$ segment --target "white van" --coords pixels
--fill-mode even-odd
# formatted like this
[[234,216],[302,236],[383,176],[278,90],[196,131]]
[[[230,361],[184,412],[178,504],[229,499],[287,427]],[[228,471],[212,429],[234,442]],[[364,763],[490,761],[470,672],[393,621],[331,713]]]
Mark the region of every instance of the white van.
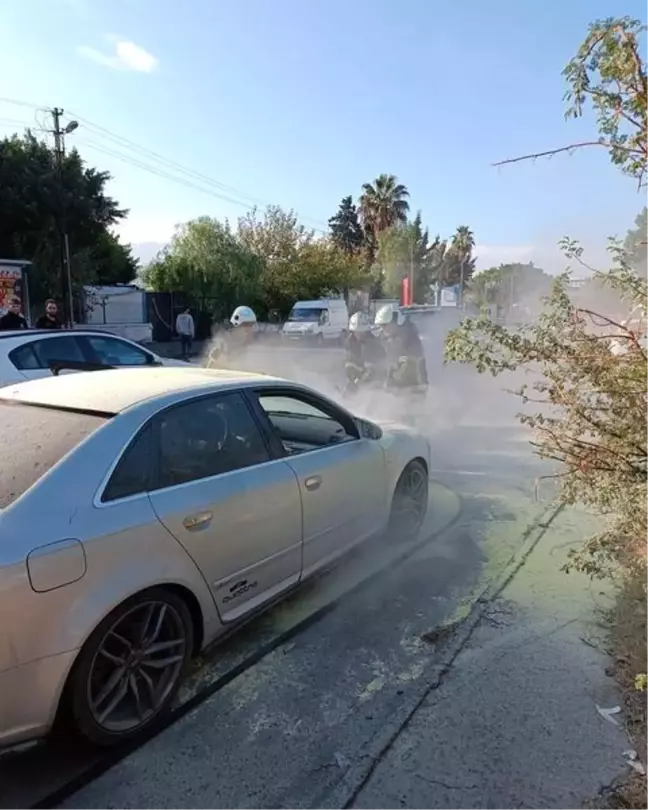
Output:
[[311,339],[321,344],[327,341],[339,340],[345,337],[348,327],[349,315],[346,303],[343,299],[321,299],[309,301],[299,301],[295,303],[282,329],[282,339],[289,340]]

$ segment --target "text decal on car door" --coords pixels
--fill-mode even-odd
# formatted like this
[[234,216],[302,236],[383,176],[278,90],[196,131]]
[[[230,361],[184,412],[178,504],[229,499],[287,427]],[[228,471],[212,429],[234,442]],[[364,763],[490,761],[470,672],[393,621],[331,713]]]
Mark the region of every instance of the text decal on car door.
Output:
[[231,591],[223,599],[223,603],[227,603],[257,587],[258,583],[257,581],[249,582],[246,580],[241,580],[232,585],[229,590]]

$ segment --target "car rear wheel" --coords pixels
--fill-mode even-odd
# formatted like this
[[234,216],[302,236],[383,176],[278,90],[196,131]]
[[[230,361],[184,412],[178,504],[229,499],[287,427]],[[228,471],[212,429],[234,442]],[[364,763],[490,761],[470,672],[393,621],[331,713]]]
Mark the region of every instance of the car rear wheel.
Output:
[[68,719],[77,735],[97,745],[110,746],[132,739],[156,724],[165,714],[177,693],[188,666],[193,648],[193,622],[186,604],[178,595],[163,588],[153,588],[131,598],[118,607],[101,622],[86,642],[75,664],[66,688]]
[[389,525],[390,534],[400,541],[410,539],[417,535],[425,519],[428,506],[428,475],[425,467],[421,461],[412,461],[405,467],[396,486],[392,501]]

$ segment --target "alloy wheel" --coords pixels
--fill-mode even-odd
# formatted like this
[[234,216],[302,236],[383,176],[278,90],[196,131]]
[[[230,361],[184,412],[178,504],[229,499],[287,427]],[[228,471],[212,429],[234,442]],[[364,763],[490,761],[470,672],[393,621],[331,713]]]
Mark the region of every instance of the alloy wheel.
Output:
[[412,463],[404,471],[395,490],[390,520],[390,528],[401,537],[409,538],[418,532],[424,520],[427,511],[428,501],[428,481],[426,471],[420,463]]
[[172,604],[162,601],[152,600],[139,603],[120,617],[107,631],[100,642],[89,669],[87,681],[87,704],[94,723],[106,732],[114,734],[132,734],[156,716],[177,684],[183,668],[188,641],[185,625],[180,614]]

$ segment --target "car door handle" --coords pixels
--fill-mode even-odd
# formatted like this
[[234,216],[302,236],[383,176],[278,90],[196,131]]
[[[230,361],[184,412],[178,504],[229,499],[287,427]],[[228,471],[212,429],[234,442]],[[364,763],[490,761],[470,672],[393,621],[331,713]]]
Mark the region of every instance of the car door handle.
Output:
[[312,491],[317,490],[321,486],[322,480],[321,476],[316,475],[305,479],[304,484],[307,490]]
[[211,511],[204,511],[206,512],[201,512],[194,515],[187,516],[183,521],[184,528],[190,531],[200,528],[208,524],[212,519],[213,515]]

